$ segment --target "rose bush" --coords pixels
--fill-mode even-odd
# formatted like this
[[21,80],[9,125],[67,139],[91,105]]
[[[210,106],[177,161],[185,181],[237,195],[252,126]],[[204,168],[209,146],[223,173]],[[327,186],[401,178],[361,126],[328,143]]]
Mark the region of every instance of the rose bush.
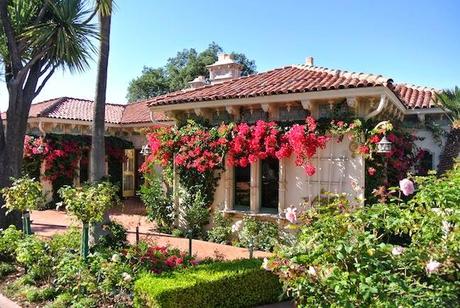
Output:
[[300,307],[323,307],[327,306],[342,307],[366,307],[370,306],[383,307],[393,306],[404,307],[449,307],[456,306],[460,300],[460,227],[460,169],[458,165],[453,171],[440,179],[433,176],[414,178],[419,190],[410,201],[404,203],[397,196],[389,198],[390,202],[357,208],[341,199],[335,200],[327,206],[317,206],[308,211],[299,218],[301,226],[294,245],[284,246],[277,252],[276,256],[264,262],[264,267],[278,275],[288,294],[293,297]]

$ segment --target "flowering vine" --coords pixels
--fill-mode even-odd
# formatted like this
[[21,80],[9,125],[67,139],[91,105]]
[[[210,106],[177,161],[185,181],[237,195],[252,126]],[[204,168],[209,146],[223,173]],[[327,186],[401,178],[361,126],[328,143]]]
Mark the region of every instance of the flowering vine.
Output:
[[[26,135],[24,141],[24,159],[26,163],[35,165],[35,168],[40,168],[42,161],[44,166],[44,179],[54,182],[58,178],[63,177],[72,180],[76,174],[79,164],[80,158],[82,164],[88,163],[82,154],[90,149],[91,141],[91,136],[55,135],[50,134],[45,137],[38,137]],[[106,137],[106,153],[109,159],[122,162],[125,158],[124,149],[132,146],[131,143],[114,137]]]

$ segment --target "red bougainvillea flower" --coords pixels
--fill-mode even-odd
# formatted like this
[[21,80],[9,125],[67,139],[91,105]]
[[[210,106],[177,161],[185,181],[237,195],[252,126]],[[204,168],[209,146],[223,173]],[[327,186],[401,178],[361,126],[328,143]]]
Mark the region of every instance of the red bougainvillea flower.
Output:
[[358,146],[358,153],[363,154],[369,154],[370,152],[370,148],[366,145],[362,145]]
[[374,135],[369,138],[369,142],[375,144],[379,142],[380,142],[380,137],[378,135]]

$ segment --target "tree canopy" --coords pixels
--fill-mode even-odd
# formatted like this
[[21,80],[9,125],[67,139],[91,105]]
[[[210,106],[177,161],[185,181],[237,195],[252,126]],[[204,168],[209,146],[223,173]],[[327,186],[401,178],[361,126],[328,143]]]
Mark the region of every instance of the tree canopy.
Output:
[[[205,66],[212,64],[217,61],[217,55],[225,50],[216,43],[212,41],[206,49],[199,53],[193,48],[187,49],[177,52],[176,56],[168,59],[166,65],[158,68],[144,67],[140,76],[130,81],[128,88],[127,99],[131,102],[156,96],[169,92],[185,88],[188,86],[188,82],[201,75],[209,77],[209,73]],[[232,52],[235,61],[243,66],[242,73],[242,77],[256,72],[255,60],[249,60],[244,53],[240,53]]]

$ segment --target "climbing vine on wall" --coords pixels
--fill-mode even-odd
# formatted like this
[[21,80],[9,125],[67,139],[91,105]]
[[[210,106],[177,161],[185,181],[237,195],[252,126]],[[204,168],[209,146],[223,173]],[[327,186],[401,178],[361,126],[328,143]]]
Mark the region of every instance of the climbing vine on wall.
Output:
[[[205,192],[208,204],[212,203],[213,194],[221,171],[227,166],[245,167],[254,162],[270,157],[279,159],[294,156],[296,165],[303,167],[308,176],[314,175],[316,171],[311,159],[319,149],[324,149],[330,141],[340,142],[345,138],[350,140],[354,154],[363,156],[366,160],[366,188],[369,196],[382,185],[384,176],[383,161],[388,160],[387,178],[398,179],[414,168],[423,156],[423,152],[418,150],[415,145],[416,138],[400,129],[394,129],[390,122],[385,122],[377,127],[372,123],[364,123],[359,119],[336,119],[317,122],[313,117],[307,117],[305,122],[284,126],[274,122],[258,121],[254,124],[242,123],[236,124],[232,123],[209,127],[190,120],[184,125],[178,128],[172,127],[152,127],[147,136],[148,142],[151,152],[142,167],[143,172],[149,172],[156,163],[171,171],[173,161],[179,175],[181,185],[192,195],[198,191]],[[394,144],[391,152],[383,155],[377,154],[378,143],[384,135]]]
[[[90,150],[91,142],[91,136],[84,136],[61,134],[49,134],[44,137],[39,137],[26,135],[24,142],[24,159],[23,168],[24,172],[31,174],[40,174],[40,166],[44,163],[44,178],[49,181],[53,182],[60,178],[64,180],[73,180],[78,170],[80,158],[82,158],[82,164],[88,164],[87,159],[82,157],[82,154]],[[115,137],[110,136],[105,138],[106,152],[109,160],[122,162],[124,159],[124,149],[128,148],[132,148],[132,143],[128,141]]]

